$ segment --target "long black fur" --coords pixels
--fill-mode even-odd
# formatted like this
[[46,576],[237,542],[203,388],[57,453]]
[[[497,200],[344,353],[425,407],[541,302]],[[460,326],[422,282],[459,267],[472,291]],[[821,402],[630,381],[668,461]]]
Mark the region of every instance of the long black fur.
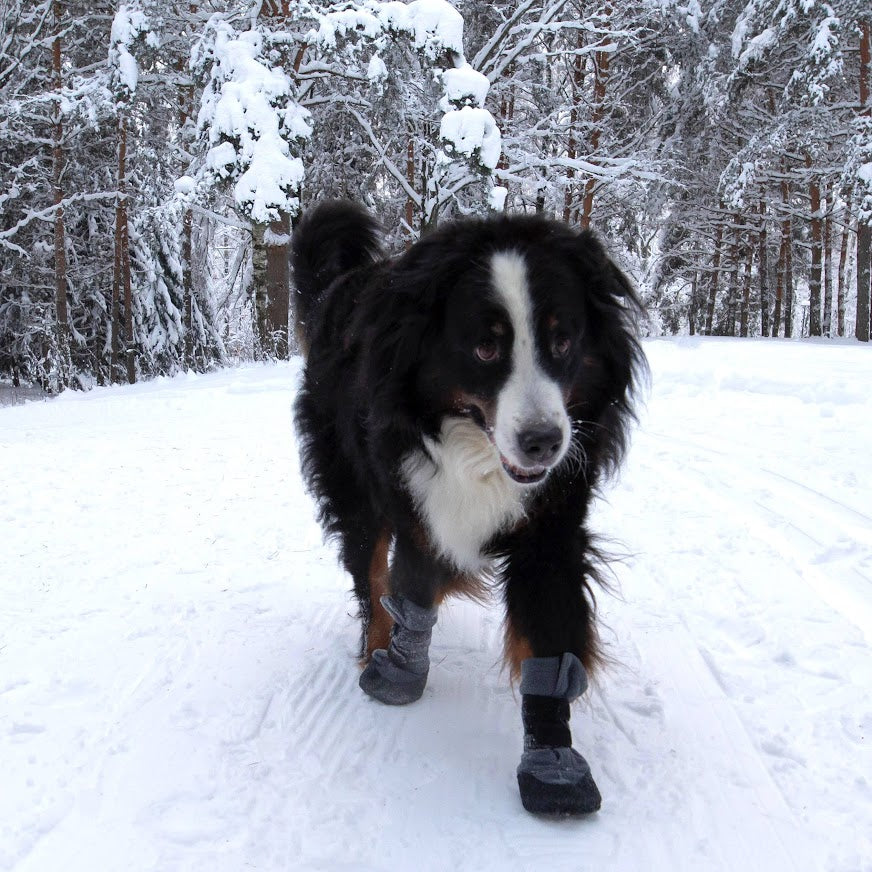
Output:
[[298,326],[309,352],[296,410],[305,479],[318,504],[322,526],[339,541],[343,562],[353,579],[366,632],[369,617],[369,570],[375,544],[387,529],[394,539],[391,589],[429,607],[457,573],[422,542],[422,525],[398,470],[403,457],[438,435],[444,416],[457,413],[457,388],[476,394],[492,389],[483,374],[477,383],[457,346],[446,338],[458,332],[466,308],[472,314],[488,291],[485,266],[494,251],[517,251],[524,257],[533,286],[561,287],[577,309],[579,344],[559,377],[566,386],[576,462],[561,464],[537,490],[525,522],[491,542],[487,550],[497,558],[511,633],[527,641],[535,657],[574,652],[590,668],[598,657],[590,582],[596,579],[596,554],[585,526],[589,504],[600,479],[617,467],[625,450],[634,386],[646,365],[633,328],[641,307],[633,289],[594,235],[535,215],[464,220],[439,228],[394,260],[383,256],[378,225],[367,212],[349,203],[329,203],[311,210],[295,231],[293,250]]
[[317,211],[305,217],[295,232],[292,241],[292,258],[296,288],[295,311],[298,336],[308,340],[309,331],[307,325],[323,295],[340,276],[367,263],[372,263],[384,257],[380,228],[370,214],[357,205],[341,201],[323,203]]

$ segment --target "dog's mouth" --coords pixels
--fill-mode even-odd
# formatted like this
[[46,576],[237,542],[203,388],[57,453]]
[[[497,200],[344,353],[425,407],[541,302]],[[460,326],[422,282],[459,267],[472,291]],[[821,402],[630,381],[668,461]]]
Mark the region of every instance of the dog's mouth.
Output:
[[504,470],[516,483],[527,485],[536,484],[542,481],[547,477],[549,470],[547,467],[534,467],[530,469],[524,469],[511,464],[500,452],[500,459]]
[[517,483],[524,485],[533,485],[542,482],[548,475],[551,467],[541,466],[536,466],[529,468],[519,467],[508,460],[499,448],[495,439],[493,426],[488,423],[484,414],[481,409],[474,405],[468,405],[459,410],[459,413],[473,421],[485,434],[499,457],[503,469],[510,478]]

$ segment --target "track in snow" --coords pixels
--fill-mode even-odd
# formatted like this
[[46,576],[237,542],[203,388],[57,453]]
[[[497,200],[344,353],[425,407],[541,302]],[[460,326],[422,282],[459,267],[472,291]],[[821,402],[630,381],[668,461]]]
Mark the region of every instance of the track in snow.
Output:
[[856,449],[872,415],[872,357],[858,346],[712,342],[648,342],[655,385],[621,481],[597,510],[594,524],[635,556],[616,568],[620,596],[599,595],[605,638],[615,662],[573,714],[575,743],[588,756],[605,798],[601,813],[583,821],[542,821],[522,812],[514,780],[521,739],[519,704],[500,666],[500,610],[457,601],[444,607],[434,635],[432,678],[421,702],[404,709],[383,708],[359,693],[354,655],[358,637],[347,583],[319,534],[297,476],[289,413],[298,364],[174,379],[1,411],[0,579],[0,868],[23,870],[375,870],[399,869],[541,870],[872,870],[870,752],[872,522],[868,502],[871,460]]

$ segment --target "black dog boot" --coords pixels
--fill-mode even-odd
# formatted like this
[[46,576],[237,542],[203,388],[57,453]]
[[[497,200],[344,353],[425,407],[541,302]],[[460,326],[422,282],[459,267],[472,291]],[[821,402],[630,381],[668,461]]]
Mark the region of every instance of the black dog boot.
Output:
[[423,608],[404,598],[384,596],[380,600],[385,609],[395,621],[388,650],[378,649],[373,652],[371,659],[361,674],[358,684],[368,695],[388,705],[402,705],[418,700],[424,692],[429,669],[429,649],[433,627],[437,619],[437,608]]
[[517,773],[520,795],[525,809],[535,814],[580,815],[597,811],[601,804],[601,797],[586,760],[571,747],[572,739],[569,725],[570,703],[587,689],[587,674],[580,660],[571,652],[558,657],[525,659],[521,664],[522,715],[524,726],[524,751]]

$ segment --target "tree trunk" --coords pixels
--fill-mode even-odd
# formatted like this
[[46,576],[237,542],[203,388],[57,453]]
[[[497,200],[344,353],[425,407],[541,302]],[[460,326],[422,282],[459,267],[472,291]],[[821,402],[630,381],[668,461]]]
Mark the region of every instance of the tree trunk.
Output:
[[790,188],[787,176],[786,162],[782,160],[781,168],[782,174],[781,188],[783,212],[784,216],[781,227],[781,250],[780,257],[782,268],[779,277],[781,285],[781,293],[777,305],[776,328],[780,319],[782,306],[784,314],[783,336],[791,339],[793,326],[793,283],[792,260],[792,220],[790,216]]
[[[857,307],[855,331],[856,338],[861,341],[870,341],[870,304],[872,269],[870,262],[872,255],[872,224],[861,219],[858,223],[857,232]],[[872,114],[872,104],[870,104],[870,68],[872,68],[872,47],[870,37],[872,27],[868,19],[861,23],[860,52],[860,68],[859,85],[861,114],[868,117]]]
[[[127,129],[125,115],[121,112],[118,119],[118,161],[117,192],[115,216],[113,287],[112,300],[112,382],[120,380],[121,337],[123,331],[125,339],[126,376],[129,383],[135,383],[135,345],[133,333],[132,302],[129,249],[128,209],[126,178]],[[124,326],[122,332],[122,294],[123,298],[123,318]]]
[[786,270],[786,261],[787,239],[782,223],[782,233],[777,267],[775,300],[773,313],[771,334],[773,338],[778,338],[782,317],[782,304],[784,293],[784,289]]
[[692,336],[696,335],[697,329],[697,324],[701,306],[699,296],[700,271],[698,269],[694,271],[691,285],[690,304],[688,308],[688,318],[689,334]]
[[[500,102],[500,117],[501,121],[500,128],[503,137],[508,136],[513,121],[515,106],[515,87],[511,84],[507,98],[504,94]],[[509,168],[508,156],[502,150],[497,165],[497,169],[504,172]],[[508,181],[504,178],[500,183],[508,189]],[[514,63],[510,67],[510,73],[514,72]]]
[[[818,179],[812,175],[809,184],[811,219],[811,262],[809,278],[809,336],[821,336],[821,331],[822,239],[822,221],[820,184]],[[812,167],[811,156],[806,155],[805,162],[808,169]]]
[[194,302],[193,295],[192,247],[193,213],[190,208],[185,208],[183,215],[181,244],[183,305],[183,324],[185,332],[185,365],[187,369],[195,368]]
[[116,205],[115,212],[114,245],[112,297],[112,332],[110,370],[112,383],[120,382],[120,369],[122,326],[122,306],[121,302],[123,281],[122,275],[123,269],[124,232],[126,227],[126,222],[123,218],[124,210],[124,194],[123,190],[124,166],[126,159],[126,144],[124,140],[124,128],[123,115],[120,115],[118,128],[119,138]]
[[[415,153],[413,132],[410,126],[407,131],[407,153],[406,178],[410,186],[414,189],[415,181]],[[405,206],[405,220],[408,228],[405,247],[410,248],[414,240],[414,223],[415,203],[411,198],[407,198]]]
[[792,222],[789,217],[785,220],[786,230],[786,237],[784,285],[784,338],[792,338],[793,326],[794,284],[792,258]]
[[851,196],[849,191],[847,197],[844,212],[844,224],[841,238],[839,264],[837,280],[837,335],[841,337],[845,336],[845,310],[847,279],[848,246],[850,229],[849,224],[851,209]]
[[862,223],[858,223],[857,238],[857,290],[858,296],[855,335],[858,340],[868,342],[870,338],[870,293],[872,293],[872,269],[870,269],[870,260],[872,260],[872,225]]
[[[590,139],[590,154],[595,155],[599,148],[603,123],[606,107],[605,101],[610,65],[610,52],[606,51],[595,52],[594,59],[595,71],[594,94],[594,104],[592,118],[592,131]],[[580,226],[584,229],[589,228],[591,220],[595,187],[595,180],[590,176],[585,185]],[[610,17],[612,10],[611,4],[607,2],[604,9],[605,16]]]
[[730,269],[727,299],[727,307],[724,322],[722,326],[721,335],[735,336],[740,283],[740,250],[741,232],[739,228],[738,216],[735,217],[733,241],[730,247]]
[[121,231],[121,270],[124,307],[126,350],[126,371],[128,383],[135,384],[135,340],[133,329],[132,297],[129,242],[128,204],[126,171],[127,127],[125,117],[122,113],[119,117],[119,203],[117,212]]
[[832,320],[833,278],[832,274],[833,256],[832,245],[833,195],[831,189],[826,197],[826,204],[823,222],[823,314],[822,334],[828,337],[832,336]]
[[[579,119],[579,108],[582,98],[583,72],[584,62],[582,56],[582,49],[584,45],[583,32],[580,28],[577,32],[576,47],[577,51],[573,59],[572,88],[572,104],[570,109],[569,128],[569,137],[567,147],[567,157],[571,160],[575,160],[577,156],[577,146],[576,132]],[[569,224],[572,217],[574,194],[574,182],[576,171],[572,166],[567,169],[567,177],[564,198],[563,220]]]
[[267,314],[271,353],[276,359],[285,360],[289,359],[289,337],[290,275],[289,271],[290,251],[290,219],[288,214],[282,213],[278,221],[272,222],[266,235],[267,283]]
[[751,298],[752,271],[753,261],[753,247],[748,245],[746,249],[745,269],[740,312],[740,336],[747,338],[749,334],[749,322]]
[[[723,228],[723,224],[720,220],[716,229],[712,267],[712,274],[709,289],[709,294],[706,308],[705,331],[705,335],[709,336],[713,335],[715,305],[718,288],[722,253]],[[724,209],[724,203],[720,203],[721,209]]]
[[767,225],[765,203],[761,200],[759,210],[761,219],[758,249],[758,270],[760,293],[761,335],[768,338],[770,332],[769,304],[770,306],[769,269]]
[[267,257],[265,241],[265,235],[268,225],[260,223],[252,223],[252,277],[254,301],[254,326],[255,330],[254,343],[254,355],[256,360],[266,360],[269,355],[268,301],[267,266]]
[[289,354],[288,319],[290,298],[289,289],[290,280],[289,267],[290,224],[288,215],[283,213],[278,220],[268,225],[256,223],[252,225],[253,245],[253,277],[255,306],[256,350],[256,359],[287,359]]
[[[181,253],[182,290],[183,296],[182,311],[184,334],[184,361],[186,369],[194,369],[196,365],[195,356],[194,306],[193,291],[193,212],[190,206],[185,206],[182,218]],[[179,89],[179,122],[183,142],[188,148],[193,138],[193,118],[194,84],[180,84]],[[179,75],[187,75],[186,65],[182,64],[179,69]],[[196,12],[197,6],[189,5],[189,11]]]
[[[67,273],[66,244],[63,201],[63,176],[65,165],[65,158],[63,150],[63,125],[60,96],[63,85],[62,72],[62,49],[61,38],[58,34],[53,40],[52,51],[53,84],[58,96],[53,108],[52,187],[54,211],[54,257],[57,352],[58,389],[68,386],[71,372],[69,315],[67,301]],[[62,11],[59,0],[53,0],[54,27],[59,30]]]

